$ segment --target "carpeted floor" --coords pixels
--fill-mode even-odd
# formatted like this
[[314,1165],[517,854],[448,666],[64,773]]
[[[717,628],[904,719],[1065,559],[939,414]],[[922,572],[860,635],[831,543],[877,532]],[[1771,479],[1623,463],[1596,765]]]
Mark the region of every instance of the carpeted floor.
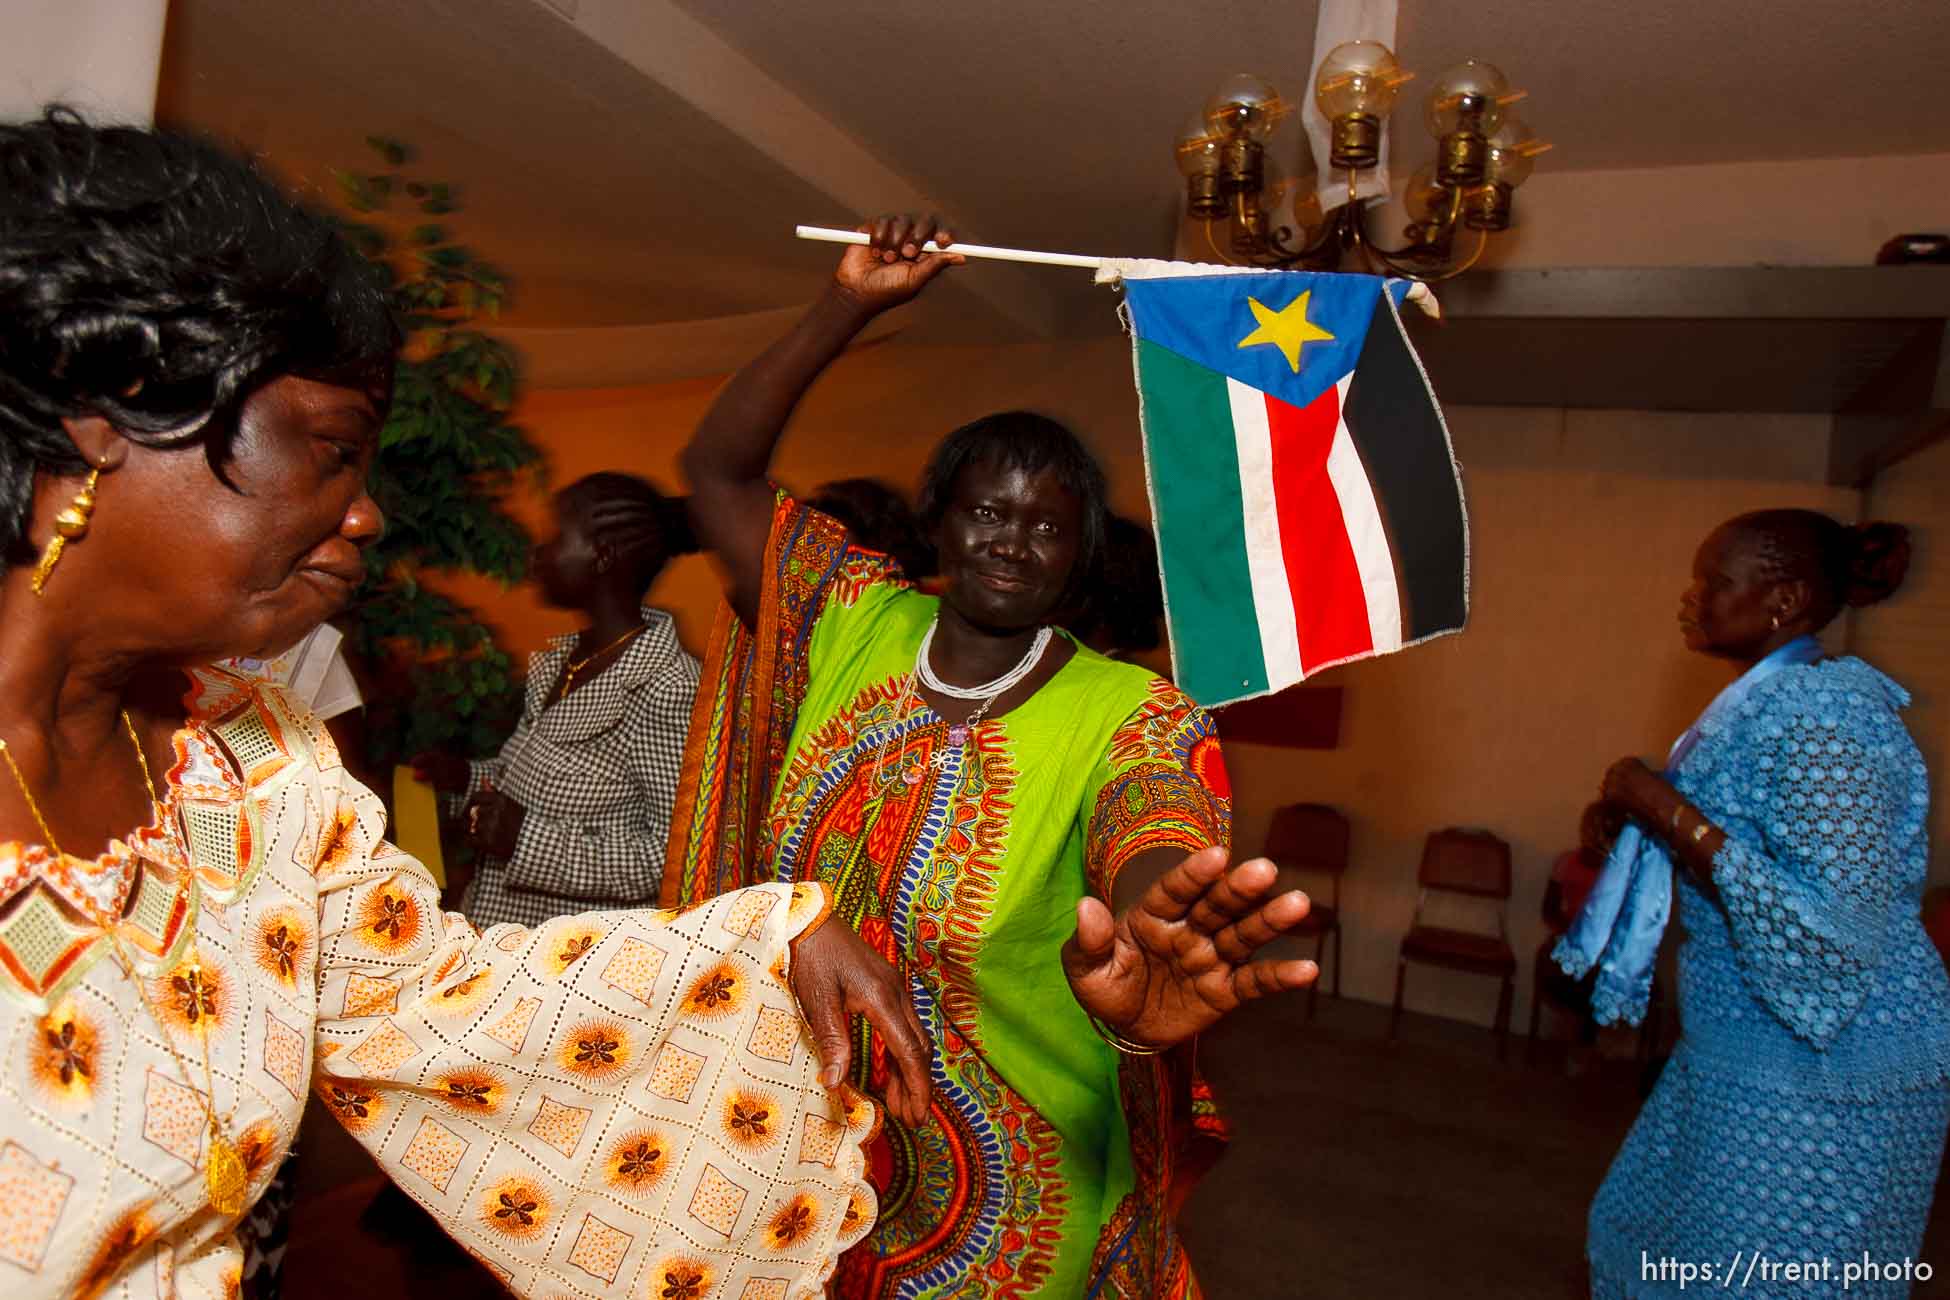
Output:
[[1399,1040],[1387,1040],[1387,1008],[1322,998],[1316,1022],[1306,1023],[1303,1001],[1249,1008],[1210,1035],[1202,1051],[1236,1131],[1235,1148],[1185,1207],[1181,1227],[1203,1283],[1212,1297],[1362,1297],[1382,1295],[1561,1299],[1584,1294],[1583,1248],[1585,1209],[1637,1108],[1637,1068],[1629,1061],[1599,1062],[1577,1079],[1566,1077],[1562,1047],[1544,1043],[1535,1066],[1525,1067],[1523,1039],[1512,1038],[1507,1062],[1497,1062],[1493,1037],[1483,1030],[1425,1017],[1405,1016]]
[[[1545,1043],[1528,1065],[1521,1037],[1512,1037],[1508,1061],[1498,1063],[1493,1038],[1484,1030],[1426,1017],[1405,1016],[1399,1040],[1387,1041],[1387,1008],[1321,997],[1316,1021],[1306,1021],[1304,997],[1248,1008],[1206,1039],[1203,1062],[1237,1131],[1233,1150],[1192,1196],[1182,1217],[1184,1236],[1211,1300],[1380,1296],[1571,1300],[1584,1294],[1583,1246],[1585,1209],[1639,1106],[1638,1069],[1630,1060],[1601,1060],[1577,1077],[1568,1076],[1562,1044]],[[500,1295],[494,1283],[396,1201],[361,1219],[381,1181],[360,1150],[315,1108],[307,1126],[300,1199],[287,1262],[286,1300],[427,1300],[469,1300]],[[1924,1244],[1923,1259],[1950,1267],[1950,1213],[1939,1203]],[[1916,1297],[1950,1296],[1950,1285],[1941,1279],[1915,1289]]]

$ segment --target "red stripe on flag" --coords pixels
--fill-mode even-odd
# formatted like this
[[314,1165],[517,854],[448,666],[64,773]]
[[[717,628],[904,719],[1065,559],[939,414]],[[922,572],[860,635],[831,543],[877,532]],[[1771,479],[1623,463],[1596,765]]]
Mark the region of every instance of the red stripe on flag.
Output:
[[1303,670],[1373,651],[1366,597],[1337,496],[1325,465],[1339,426],[1339,389],[1332,385],[1304,409],[1267,394],[1273,480],[1284,561],[1293,602]]

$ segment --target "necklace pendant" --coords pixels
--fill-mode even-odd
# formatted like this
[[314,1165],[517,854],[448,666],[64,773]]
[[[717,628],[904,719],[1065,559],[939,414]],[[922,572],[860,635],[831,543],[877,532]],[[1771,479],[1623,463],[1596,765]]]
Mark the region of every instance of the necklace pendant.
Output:
[[960,747],[966,744],[970,735],[970,728],[965,724],[958,724],[950,725],[947,735],[948,743],[953,746]]
[[922,776],[922,770],[919,766],[907,768],[902,774],[901,779],[908,786],[918,785]]
[[206,1188],[211,1207],[224,1217],[231,1218],[242,1213],[248,1188],[248,1173],[237,1148],[212,1124],[205,1173]]

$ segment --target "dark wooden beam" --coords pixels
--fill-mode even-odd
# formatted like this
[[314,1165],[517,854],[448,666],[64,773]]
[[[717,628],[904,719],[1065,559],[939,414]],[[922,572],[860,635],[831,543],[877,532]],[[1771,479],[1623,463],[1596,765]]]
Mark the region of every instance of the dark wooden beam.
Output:
[[1876,375],[1835,415],[1831,431],[1828,482],[1842,486],[1866,488],[1878,473],[1950,435],[1950,336],[1940,323],[1934,331],[1921,334]]

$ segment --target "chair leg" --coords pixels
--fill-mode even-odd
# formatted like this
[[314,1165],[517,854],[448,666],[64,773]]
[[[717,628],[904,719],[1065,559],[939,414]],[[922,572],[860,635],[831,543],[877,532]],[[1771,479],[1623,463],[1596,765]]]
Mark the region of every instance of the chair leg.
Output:
[[1388,1036],[1392,1041],[1396,1036],[1402,1010],[1406,963],[1398,960],[1398,965],[1393,1004]]
[[1507,1043],[1513,996],[1514,982],[1512,978],[1506,977],[1502,979],[1496,1020],[1498,1061],[1506,1060],[1507,1052]]
[[1308,987],[1308,1004],[1307,1017],[1310,1022],[1315,1018],[1317,1011],[1317,1004],[1324,945],[1326,940],[1326,931],[1324,930],[1317,936],[1315,956],[1313,960],[1316,967],[1316,977]]
[[1333,931],[1333,935],[1336,952],[1334,966],[1334,979],[1333,996],[1338,1000],[1341,996],[1341,982],[1342,958],[1344,946],[1344,937],[1342,929],[1337,921]]
[[1528,1033],[1525,1051],[1525,1064],[1534,1064],[1542,1003],[1541,979],[1535,979],[1533,984]]

